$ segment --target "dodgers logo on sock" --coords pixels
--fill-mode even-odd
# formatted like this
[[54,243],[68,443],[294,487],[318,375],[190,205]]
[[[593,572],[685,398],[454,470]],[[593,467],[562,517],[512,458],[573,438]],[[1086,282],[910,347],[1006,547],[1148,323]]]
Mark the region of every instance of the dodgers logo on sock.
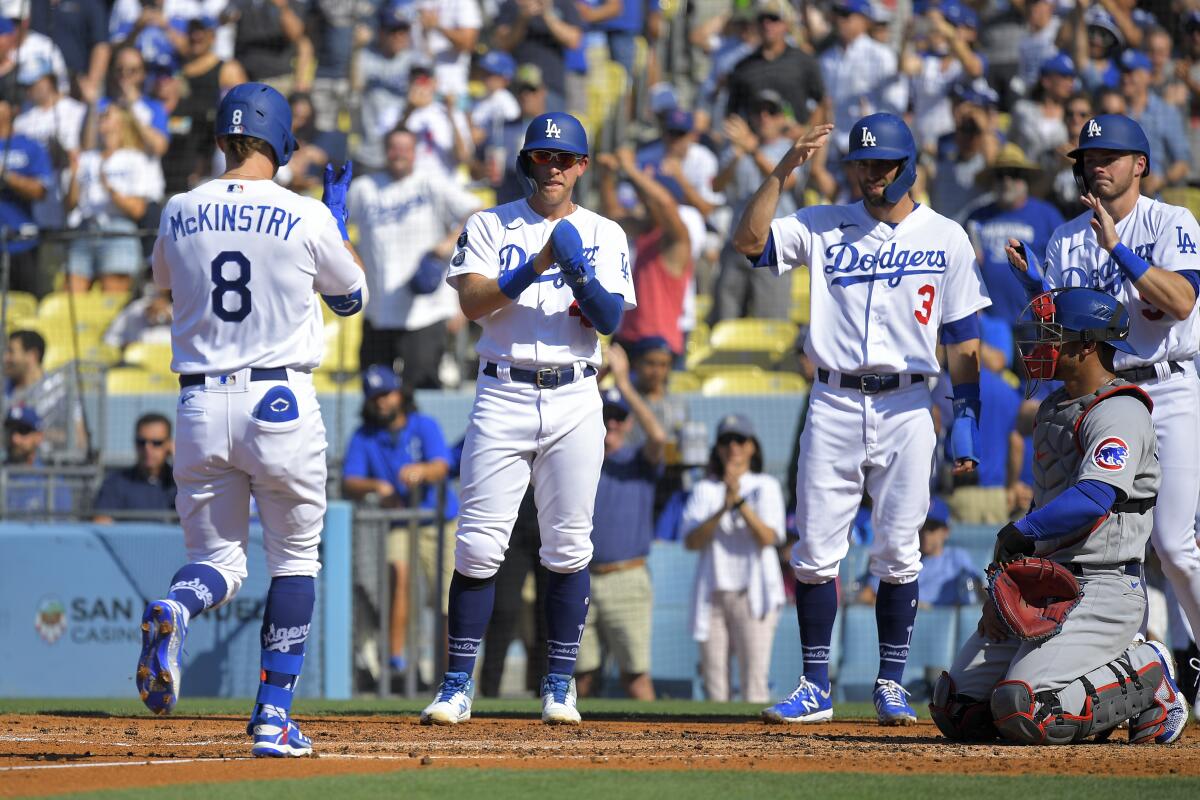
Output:
[[306,641],[310,630],[310,623],[301,626],[283,627],[276,628],[272,622],[263,634],[262,639],[262,648],[268,651],[289,652],[292,646],[301,645]]

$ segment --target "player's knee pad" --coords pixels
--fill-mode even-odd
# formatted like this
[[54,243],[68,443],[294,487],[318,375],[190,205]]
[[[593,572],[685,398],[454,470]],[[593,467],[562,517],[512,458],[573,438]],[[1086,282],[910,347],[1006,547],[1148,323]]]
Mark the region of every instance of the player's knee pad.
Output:
[[1056,691],[1035,693],[1027,682],[1016,680],[1003,681],[993,690],[990,705],[997,729],[1004,738],[1020,744],[1066,744],[1084,739],[1091,730],[1091,718],[1085,714],[1079,716],[1063,714]]
[[979,700],[957,693],[953,678],[946,672],[942,672],[934,687],[929,708],[932,718],[939,729],[947,738],[957,741],[992,741],[999,736],[993,720],[990,702],[983,700]]
[[465,576],[478,579],[491,577],[495,575],[503,561],[505,548],[502,544],[501,540],[487,531],[477,530],[459,530],[455,551],[455,570]]

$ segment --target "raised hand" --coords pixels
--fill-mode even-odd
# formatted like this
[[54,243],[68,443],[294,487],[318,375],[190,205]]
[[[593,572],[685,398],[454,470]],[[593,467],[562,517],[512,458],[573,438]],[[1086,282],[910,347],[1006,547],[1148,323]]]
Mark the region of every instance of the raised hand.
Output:
[[337,223],[344,240],[350,239],[345,227],[349,216],[347,205],[347,195],[349,186],[353,177],[353,168],[352,161],[347,161],[339,173],[335,177],[335,170],[332,163],[327,163],[324,170],[322,202],[329,208]]
[[1097,196],[1088,193],[1081,196],[1081,202],[1094,213],[1089,224],[1102,248],[1110,252],[1121,242],[1116,231],[1114,220]]

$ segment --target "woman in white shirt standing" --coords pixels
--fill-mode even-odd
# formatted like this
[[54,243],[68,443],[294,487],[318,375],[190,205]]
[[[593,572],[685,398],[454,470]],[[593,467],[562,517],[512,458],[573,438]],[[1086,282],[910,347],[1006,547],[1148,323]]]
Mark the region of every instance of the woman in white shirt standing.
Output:
[[747,702],[764,702],[769,698],[768,675],[773,639],[780,609],[785,601],[782,575],[776,549],[785,539],[785,509],[779,481],[762,473],[762,451],[751,421],[741,414],[726,415],[718,427],[716,444],[711,451],[707,474],[694,488],[684,511],[682,526],[685,548],[701,551],[693,594],[693,638],[700,642],[702,678],[708,699],[718,701],[730,700],[729,669],[731,654],[737,656],[743,697]]
[[[70,241],[66,290],[84,291],[98,278],[102,291],[129,292],[135,275],[144,267],[145,259],[136,232],[150,202],[161,199],[164,187],[161,165],[145,153],[145,144],[132,112],[116,104],[108,104],[101,112],[99,123],[100,149],[87,150],[72,161],[64,204],[70,228],[111,234],[107,236],[84,236]],[[129,236],[111,236],[117,232],[129,232]]]

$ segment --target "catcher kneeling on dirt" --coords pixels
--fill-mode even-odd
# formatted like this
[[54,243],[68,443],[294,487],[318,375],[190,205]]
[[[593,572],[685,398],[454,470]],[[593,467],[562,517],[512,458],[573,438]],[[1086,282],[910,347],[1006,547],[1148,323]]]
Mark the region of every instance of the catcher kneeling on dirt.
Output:
[[1142,641],[1138,633],[1147,607],[1142,567],[1161,476],[1148,395],[1137,386],[1113,375],[1113,347],[1128,353],[1128,316],[1122,305],[1104,291],[1073,287],[1037,295],[1023,313],[1016,334],[1033,388],[1038,379],[1058,379],[1065,384],[1046,398],[1038,410],[1034,435],[1034,511],[999,532],[989,576],[989,595],[978,627],[934,689],[930,715],[948,739],[987,741],[998,736],[1024,744],[1066,744],[1094,737],[1103,739],[1128,719],[1131,742],[1168,744],[1180,738],[1189,710],[1176,685],[1170,651],[1162,643]]

